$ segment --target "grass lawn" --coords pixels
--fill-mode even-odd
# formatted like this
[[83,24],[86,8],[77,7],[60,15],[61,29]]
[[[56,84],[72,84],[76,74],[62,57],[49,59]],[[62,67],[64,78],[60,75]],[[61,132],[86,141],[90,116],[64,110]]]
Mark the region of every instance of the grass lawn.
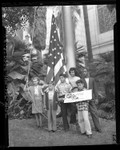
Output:
[[[59,146],[82,145],[98,145],[115,144],[115,141],[113,141],[113,136],[111,135],[115,134],[116,129],[116,125],[115,121],[100,119],[101,124],[103,132],[101,133],[96,132],[94,129],[93,123],[91,119],[90,119],[93,132],[93,137],[90,139],[84,135],[82,135],[81,136],[80,131],[72,130],[65,132],[61,129],[54,133],[49,133],[47,130],[47,122],[45,121],[43,122],[43,126],[44,125],[42,129],[36,127],[36,123],[34,118],[30,119],[24,119],[20,120],[16,119],[13,120],[9,120],[9,126],[8,124],[9,130],[9,147],[26,147],[53,146]],[[59,123],[59,119],[57,119],[58,121]]]

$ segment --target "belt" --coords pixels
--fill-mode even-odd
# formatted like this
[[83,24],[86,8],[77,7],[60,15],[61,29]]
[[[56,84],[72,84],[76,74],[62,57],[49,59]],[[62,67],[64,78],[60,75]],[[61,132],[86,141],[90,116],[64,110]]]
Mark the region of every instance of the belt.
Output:
[[60,98],[65,98],[65,95],[61,95],[61,96],[58,97]]

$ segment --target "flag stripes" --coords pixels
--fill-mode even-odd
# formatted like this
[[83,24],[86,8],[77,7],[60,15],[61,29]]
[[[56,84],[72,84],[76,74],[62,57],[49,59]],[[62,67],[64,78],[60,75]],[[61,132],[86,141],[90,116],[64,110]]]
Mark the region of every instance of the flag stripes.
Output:
[[60,42],[58,37],[58,33],[57,29],[54,15],[52,15],[51,31],[50,40],[49,53],[48,58],[48,62],[47,77],[46,79],[47,83],[48,83],[53,80],[55,81],[55,84],[57,84],[59,80],[59,77],[60,73],[66,72],[66,71],[65,67],[66,68],[64,59],[63,54],[63,47]]

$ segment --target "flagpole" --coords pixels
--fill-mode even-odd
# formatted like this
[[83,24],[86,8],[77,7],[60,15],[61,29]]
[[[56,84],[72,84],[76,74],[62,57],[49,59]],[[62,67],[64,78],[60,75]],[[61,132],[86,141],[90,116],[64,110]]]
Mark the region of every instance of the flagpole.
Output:
[[[53,71],[53,82],[55,82],[55,59],[52,60],[54,60]],[[55,13],[54,15],[55,12],[53,8],[53,14],[52,14],[55,18]],[[54,55],[53,56],[55,57],[55,50],[53,53]]]
[[[26,82],[27,87],[28,86],[29,78],[29,77],[31,66],[32,61],[31,63],[32,60],[31,59],[32,49],[30,49],[30,57],[28,67],[27,77]],[[35,27],[35,19],[36,11],[36,7],[34,7],[34,19],[32,33],[32,38],[31,36],[32,44],[33,44],[34,31]]]
[[[53,58],[54,61],[52,62],[54,62],[53,67],[53,80],[55,83],[54,79],[55,81],[54,74],[55,76],[54,70],[55,72],[54,68],[55,70],[55,59]],[[55,16],[54,14],[55,12],[53,7],[53,12],[52,16],[56,17]],[[53,57],[55,57],[55,51],[52,53],[54,54]],[[52,18],[53,20],[53,17]]]
[[73,26],[72,15],[71,10],[71,6],[62,6],[63,16],[63,22],[64,38],[64,43],[66,58],[67,71],[70,71],[68,70],[72,67],[76,67],[75,57],[75,53],[74,42],[75,44],[74,40],[74,37],[73,28],[74,30]]

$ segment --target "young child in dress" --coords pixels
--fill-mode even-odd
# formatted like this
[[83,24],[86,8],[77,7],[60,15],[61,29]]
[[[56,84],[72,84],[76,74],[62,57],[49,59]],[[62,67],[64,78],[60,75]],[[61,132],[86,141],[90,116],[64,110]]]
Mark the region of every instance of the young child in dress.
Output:
[[45,99],[44,108],[47,109],[48,119],[48,129],[51,133],[51,131],[54,132],[57,130],[56,125],[56,118],[57,104],[57,92],[55,90],[54,82],[50,82],[48,86],[48,90],[45,91]]
[[29,92],[30,96],[31,96],[32,104],[32,113],[35,114],[36,122],[38,127],[42,127],[42,118],[43,106],[43,102],[42,98],[43,98],[42,96],[43,94],[41,86],[37,83],[39,83],[39,78],[37,77],[33,77],[32,81],[33,83],[34,84],[28,87],[25,87],[24,90]]
[[[88,137],[89,138],[93,137],[92,136],[91,126],[90,123],[89,118],[89,114],[88,109],[89,101],[80,101],[82,102],[77,102],[76,105],[77,105],[78,119],[78,123],[80,127],[81,133],[82,134],[86,134]],[[82,91],[87,89],[84,88],[84,81],[81,79],[77,81],[76,82],[78,89],[78,91]]]

